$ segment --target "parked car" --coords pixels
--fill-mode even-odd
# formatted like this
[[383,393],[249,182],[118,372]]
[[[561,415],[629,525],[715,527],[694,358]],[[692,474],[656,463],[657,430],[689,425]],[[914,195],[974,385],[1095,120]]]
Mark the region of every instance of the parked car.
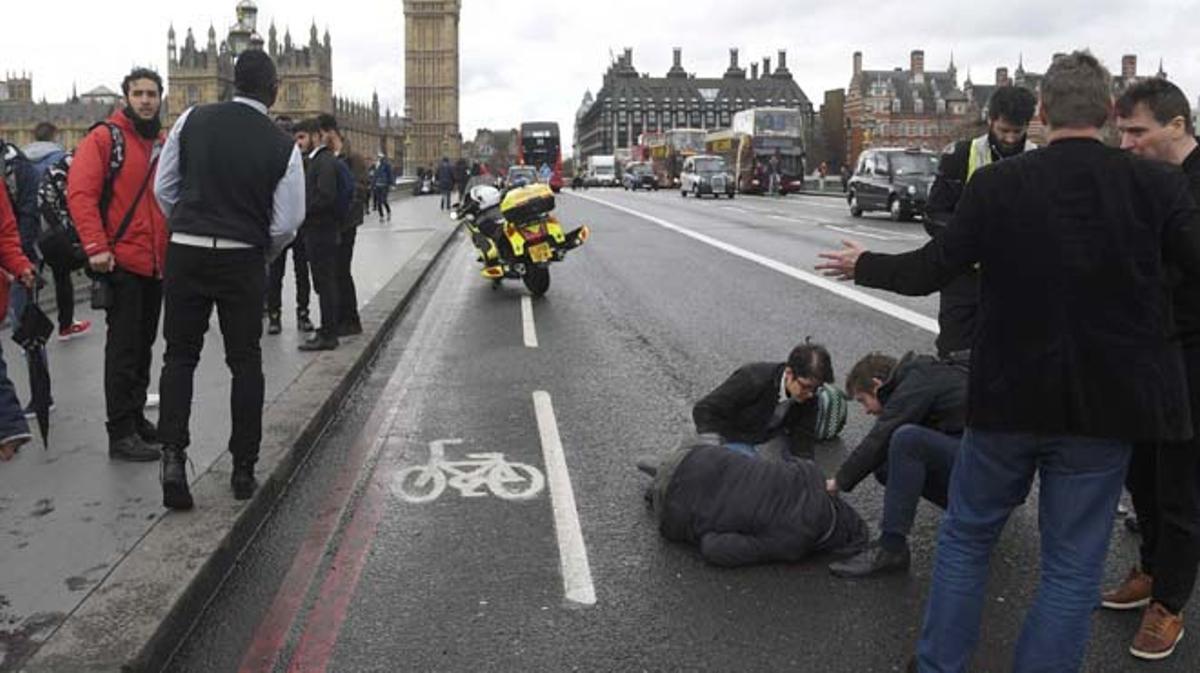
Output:
[[623,187],[627,190],[632,190],[645,189],[658,191],[658,181],[651,167],[648,163],[640,162],[634,162],[626,165],[622,179]]
[[907,221],[916,216],[923,216],[928,195],[937,173],[939,157],[936,153],[918,148],[880,148],[866,150],[861,153],[856,170],[847,187],[847,202],[853,217],[861,217],[865,211],[887,211],[894,221]]
[[690,194],[699,198],[706,194],[711,194],[718,199],[723,193],[732,200],[735,195],[735,185],[725,161],[722,157],[713,155],[696,155],[687,158],[684,162],[680,176],[680,188],[682,197],[686,197]]

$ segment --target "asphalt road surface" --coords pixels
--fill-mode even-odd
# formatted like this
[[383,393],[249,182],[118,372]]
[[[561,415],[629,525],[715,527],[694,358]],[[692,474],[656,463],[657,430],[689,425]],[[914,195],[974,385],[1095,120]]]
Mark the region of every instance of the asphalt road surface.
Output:
[[[593,238],[554,270],[550,294],[532,302],[517,283],[490,290],[464,237],[452,244],[406,317],[168,669],[176,672],[246,671],[901,671],[914,647],[928,582],[939,511],[923,503],[912,540],[912,573],[859,582],[833,578],[821,557],[802,564],[726,570],[706,565],[693,550],[661,540],[642,500],[643,478],[633,467],[636,456],[670,448],[691,426],[690,405],[745,361],[781,359],[807,335],[830,346],[839,383],[852,363],[867,351],[932,351],[936,298],[911,299],[820,283],[811,272],[817,253],[851,237],[882,252],[912,249],[926,240],[921,224],[850,218],[842,201],[813,197],[683,200],[676,192],[640,193],[595,190],[559,197],[561,220],[592,225]],[[1015,513],[996,552],[976,671],[1005,671],[1037,578],[1036,496]],[[1086,671],[1129,671],[1143,668],[1126,652],[1138,615],[1097,614]],[[817,460],[831,472],[870,425],[856,406],[841,439],[822,446]],[[1137,541],[1117,525],[1108,566],[1109,580],[1124,576]],[[883,492],[872,480],[846,497],[876,526]],[[1152,666],[1156,672],[1193,671],[1198,654],[1196,636],[1187,637],[1171,660]],[[445,217],[428,198],[428,218]]]

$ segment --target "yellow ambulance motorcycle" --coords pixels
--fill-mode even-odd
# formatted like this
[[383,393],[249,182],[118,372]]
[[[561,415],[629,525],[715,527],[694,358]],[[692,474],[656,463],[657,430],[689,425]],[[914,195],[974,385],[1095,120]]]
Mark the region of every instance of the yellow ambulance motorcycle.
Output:
[[550,264],[564,260],[567,252],[585,243],[591,233],[586,224],[566,233],[553,213],[555,198],[551,188],[543,184],[534,184],[502,192],[489,185],[478,185],[468,190],[462,201],[452,209],[451,217],[464,222],[483,266],[481,276],[491,280],[494,288],[498,288],[504,279],[520,279],[532,294],[539,297],[549,290],[550,282]]

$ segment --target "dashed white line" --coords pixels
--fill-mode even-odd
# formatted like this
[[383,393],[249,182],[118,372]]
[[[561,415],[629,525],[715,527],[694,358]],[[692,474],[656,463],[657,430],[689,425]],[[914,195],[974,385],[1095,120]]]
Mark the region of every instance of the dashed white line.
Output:
[[550,395],[544,391],[536,391],[532,394],[542,446],[547,482],[549,487],[560,556],[560,566],[566,599],[584,605],[595,605],[596,597],[589,562],[580,524],[570,477]]
[[[698,241],[840,296],[935,334],[939,331],[936,320],[912,310],[897,305],[828,278],[787,265],[767,257],[749,251],[651,215],[590,196],[571,194],[576,197],[627,213]],[[862,235],[860,231],[842,230],[854,235]]]
[[865,237],[883,241],[891,241],[895,240],[892,236],[883,236],[858,229],[852,229],[826,224],[825,228],[847,234],[852,235]]
[[538,348],[538,341],[535,324],[531,297],[524,294],[521,298],[521,304],[524,344],[528,348]]

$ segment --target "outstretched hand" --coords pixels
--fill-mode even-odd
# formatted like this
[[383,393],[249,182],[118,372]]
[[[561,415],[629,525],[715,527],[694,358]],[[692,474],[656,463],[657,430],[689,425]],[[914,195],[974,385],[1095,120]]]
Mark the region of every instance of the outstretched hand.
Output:
[[828,261],[817,264],[815,268],[825,276],[848,281],[854,279],[857,262],[861,254],[865,251],[863,247],[853,241],[843,240],[842,243],[844,247],[839,251],[819,253],[819,257]]

